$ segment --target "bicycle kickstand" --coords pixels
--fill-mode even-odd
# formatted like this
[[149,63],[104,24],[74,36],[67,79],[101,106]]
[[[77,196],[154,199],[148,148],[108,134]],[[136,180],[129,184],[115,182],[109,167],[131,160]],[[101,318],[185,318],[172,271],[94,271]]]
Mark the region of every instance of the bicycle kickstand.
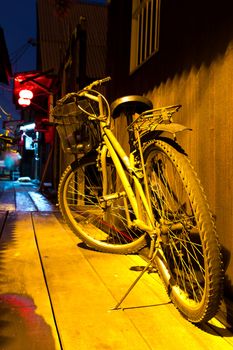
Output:
[[157,249],[155,246],[155,240],[156,239],[152,238],[149,255],[149,259],[148,263],[140,273],[136,279],[130,286],[126,292],[120,300],[116,305],[115,307],[111,308],[111,310],[116,310],[120,309],[120,306],[125,299],[134,287],[144,274],[145,272],[149,271],[151,265],[157,253]]

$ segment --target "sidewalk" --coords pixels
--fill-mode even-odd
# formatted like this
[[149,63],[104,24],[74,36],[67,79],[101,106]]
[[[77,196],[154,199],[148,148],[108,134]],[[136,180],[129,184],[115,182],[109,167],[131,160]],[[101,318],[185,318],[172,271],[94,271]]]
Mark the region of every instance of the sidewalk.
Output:
[[62,219],[56,207],[47,201],[33,186],[16,188],[6,183],[0,185],[4,192],[0,191],[0,225],[1,229],[0,246],[0,350],[51,350],[55,349],[76,350],[149,350],[185,349],[195,348],[195,350],[233,350],[233,339],[231,333],[214,320],[201,329],[186,321],[170,302],[156,273],[145,274],[122,304],[122,309],[112,310],[138,275],[137,267],[145,265],[145,261],[138,255],[120,255],[100,253],[87,248],[69,229]]
[[0,211],[26,211],[30,212],[35,211],[56,211],[59,209],[55,205],[50,202],[38,191],[38,186],[36,182],[30,181],[21,182],[17,181],[12,181],[0,180]]

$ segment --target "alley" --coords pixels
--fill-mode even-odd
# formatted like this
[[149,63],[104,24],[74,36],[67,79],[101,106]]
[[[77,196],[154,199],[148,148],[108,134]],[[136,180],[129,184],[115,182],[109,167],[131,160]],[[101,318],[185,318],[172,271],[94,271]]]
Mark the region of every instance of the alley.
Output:
[[145,261],[138,255],[120,255],[100,253],[87,248],[69,229],[62,219],[57,207],[38,192],[36,184],[0,181],[0,224],[1,228],[0,245],[0,350],[59,350],[95,350],[113,349],[117,350],[180,349],[185,350],[191,347],[197,350],[233,350],[233,335],[215,319],[200,328],[186,321],[169,301],[162,284],[156,273],[145,274],[124,301],[121,309],[112,310],[137,276],[141,266],[145,266]]

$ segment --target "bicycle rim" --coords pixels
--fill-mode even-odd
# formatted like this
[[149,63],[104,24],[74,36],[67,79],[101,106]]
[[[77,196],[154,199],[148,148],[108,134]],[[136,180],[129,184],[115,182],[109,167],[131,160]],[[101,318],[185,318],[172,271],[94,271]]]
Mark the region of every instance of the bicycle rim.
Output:
[[[115,169],[109,159],[107,167],[108,179],[108,194],[112,198],[108,200],[103,200],[103,191],[102,174],[99,170],[96,164],[96,157],[83,157],[74,167],[68,166],[61,179],[58,192],[59,206],[64,218],[70,227],[77,236],[89,246],[97,250],[114,253],[130,253],[135,252],[146,245],[145,236],[145,232],[128,227],[126,216],[124,201],[128,198],[113,198],[117,187],[119,192],[120,181],[116,174]],[[129,215],[133,215],[130,211],[129,205]]]
[[161,238],[157,255],[155,259],[159,273],[173,302],[186,318],[195,323],[206,321],[213,317],[216,313],[220,304],[222,281],[221,256],[215,228],[213,221],[205,196],[195,173],[186,156],[167,143],[157,140],[145,150],[145,161],[154,214],[160,225],[161,233]]

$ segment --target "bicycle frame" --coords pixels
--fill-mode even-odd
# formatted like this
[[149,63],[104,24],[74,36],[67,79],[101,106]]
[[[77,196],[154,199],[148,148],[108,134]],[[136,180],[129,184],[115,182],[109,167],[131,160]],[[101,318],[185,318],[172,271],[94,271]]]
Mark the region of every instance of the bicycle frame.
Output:
[[[117,172],[120,178],[125,191],[127,195],[131,205],[136,218],[133,222],[129,222],[130,226],[134,225],[145,231],[152,234],[155,233],[155,225],[151,207],[149,203],[149,198],[147,198],[142,186],[139,181],[139,178],[133,165],[130,161],[130,158],[126,154],[112,132],[105,126],[103,129],[103,139],[114,164]],[[139,196],[143,204],[146,214],[148,223],[145,223],[140,217],[140,213],[138,205],[137,196]],[[130,184],[122,164],[123,163],[131,175],[135,188],[135,192]],[[102,171],[106,173],[106,167],[104,167],[102,161]],[[102,177],[106,180],[107,173]],[[104,145],[103,150],[104,152]]]
[[[126,194],[128,198],[136,219],[131,222],[129,214],[127,216],[129,226],[136,226],[141,229],[148,232],[151,235],[158,234],[159,231],[156,225],[152,211],[148,191],[144,192],[143,188],[139,180],[142,176],[144,179],[144,185],[146,181],[146,174],[142,172],[134,166],[134,158],[132,152],[129,157],[128,157],[120,144],[110,129],[111,116],[106,117],[104,114],[103,101],[101,95],[95,96],[86,91],[82,91],[80,95],[99,103],[99,113],[98,119],[100,120],[100,127],[101,133],[104,143],[100,152],[100,156],[103,179],[103,200],[108,200],[122,196],[124,198]],[[106,163],[107,152],[108,152],[115,166],[117,172],[121,180],[125,193],[113,193],[112,196],[107,193],[107,168]],[[138,206],[138,202],[137,197],[139,196],[144,207],[146,215],[146,220],[142,220],[140,217],[140,209]],[[133,180],[133,186],[130,183],[122,164],[126,167]],[[126,213],[130,213],[125,199],[124,202]],[[134,185],[135,191],[132,190]]]
[[[151,237],[160,236],[161,232],[160,224],[155,219],[153,213],[148,187],[147,174],[146,176],[141,144],[141,138],[147,131],[147,126],[145,127],[144,122],[148,120],[151,116],[161,117],[160,121],[153,124],[153,130],[159,133],[168,132],[174,136],[176,133],[186,130],[190,130],[190,128],[173,122],[171,117],[173,113],[177,111],[181,106],[177,105],[154,109],[141,114],[131,123],[131,127],[140,120],[142,125],[140,133],[136,127],[135,132],[141,160],[142,171],[134,166],[134,156],[132,151],[128,157],[127,155],[110,128],[111,122],[111,116],[108,103],[104,96],[91,88],[97,82],[95,82],[77,94],[98,103],[99,116],[89,115],[89,118],[98,120],[100,124],[101,135],[104,143],[99,151],[103,178],[103,195],[102,200],[106,202],[115,198],[123,197],[127,221],[129,227],[135,226],[142,230],[146,231]],[[115,166],[117,173],[120,178],[125,192],[109,194],[107,190],[107,152],[108,152]],[[131,222],[126,196],[127,196],[136,219]],[[140,199],[144,209],[143,214],[146,214],[146,219],[140,217],[141,212],[138,203]],[[124,169],[123,164],[133,180],[133,186],[131,185]],[[105,115],[104,106],[104,100],[108,107],[108,116]],[[145,187],[145,192],[140,182],[140,178],[143,178],[143,183]],[[181,229],[182,225],[178,227],[175,223],[173,229]]]

